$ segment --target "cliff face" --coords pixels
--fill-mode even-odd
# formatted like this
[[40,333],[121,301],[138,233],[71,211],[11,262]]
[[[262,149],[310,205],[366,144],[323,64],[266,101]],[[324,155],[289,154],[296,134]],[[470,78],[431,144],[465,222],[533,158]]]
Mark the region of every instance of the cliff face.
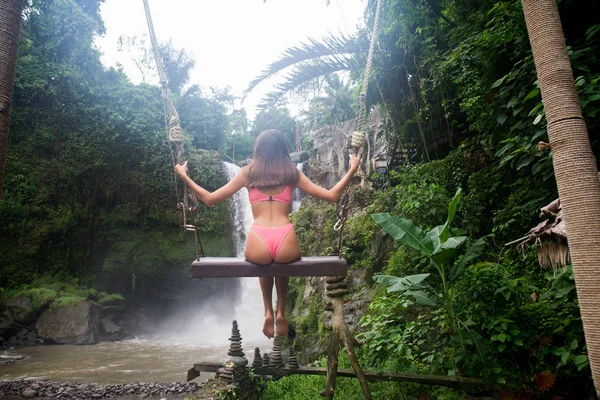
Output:
[[[316,161],[314,167],[317,176],[313,177],[320,183],[329,187],[336,183],[346,173],[349,156],[349,143],[356,126],[356,120],[352,119],[341,125],[332,125],[324,127],[312,133],[313,146],[316,156]],[[370,113],[367,126],[367,138],[361,155],[363,171],[367,177],[375,170],[375,160],[388,159],[388,153],[394,149],[388,143],[385,124],[378,110],[374,108]]]
[[[291,311],[292,323],[298,334],[296,341],[302,345],[304,361],[312,361],[325,352],[327,343],[325,339],[329,334],[331,327],[331,313],[328,309],[325,294],[325,280],[317,277],[311,278],[295,278],[291,285],[295,286],[296,300]],[[309,174],[311,179],[317,183],[326,187],[332,187],[346,173],[349,156],[349,143],[356,126],[356,120],[351,120],[341,125],[324,127],[312,133],[314,159],[310,160]],[[370,277],[374,266],[366,268],[349,265],[347,282],[351,292],[344,300],[344,321],[353,333],[358,329],[359,321],[366,310],[372,297]],[[301,240],[322,243],[309,248],[318,253],[323,251],[331,241],[330,233],[327,227],[336,222],[328,220],[329,216],[322,203],[308,200],[302,203],[302,218],[310,218],[310,226],[305,226],[303,220],[297,221]],[[388,145],[385,123],[375,108],[370,114],[366,141],[361,155],[363,172],[367,178],[375,169],[375,161],[388,159],[388,152],[395,147]],[[374,235],[372,249],[376,264],[381,258],[380,254],[385,253],[380,236]],[[352,215],[365,212],[358,208],[350,210]]]

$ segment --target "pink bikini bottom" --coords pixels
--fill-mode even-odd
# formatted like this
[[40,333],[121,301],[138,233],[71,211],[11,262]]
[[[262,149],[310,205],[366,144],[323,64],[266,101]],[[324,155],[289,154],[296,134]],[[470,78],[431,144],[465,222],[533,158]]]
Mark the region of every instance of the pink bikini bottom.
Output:
[[260,226],[255,224],[251,226],[250,230],[258,234],[262,238],[266,245],[272,260],[274,260],[280,249],[282,244],[286,237],[289,232],[294,228],[291,222],[287,224],[277,228],[268,228]]

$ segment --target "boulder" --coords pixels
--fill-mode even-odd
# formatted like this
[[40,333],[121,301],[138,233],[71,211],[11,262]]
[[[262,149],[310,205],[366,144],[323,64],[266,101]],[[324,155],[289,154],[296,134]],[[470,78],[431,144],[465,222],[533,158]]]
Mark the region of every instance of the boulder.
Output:
[[42,339],[61,344],[93,344],[97,342],[98,338],[100,307],[89,301],[82,301],[78,303],[57,307],[52,307],[42,314],[38,319],[36,325],[38,336]]
[[9,300],[7,306],[11,309],[11,313],[15,321],[21,324],[27,325],[34,322],[36,317],[34,308],[33,309],[30,297],[27,295],[20,295]]

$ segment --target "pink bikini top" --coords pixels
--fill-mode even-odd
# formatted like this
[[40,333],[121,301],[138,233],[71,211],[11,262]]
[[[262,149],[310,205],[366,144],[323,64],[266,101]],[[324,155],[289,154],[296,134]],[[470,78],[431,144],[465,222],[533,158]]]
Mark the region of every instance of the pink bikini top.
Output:
[[291,204],[292,202],[292,186],[288,185],[284,189],[281,193],[274,195],[267,195],[263,193],[256,187],[248,189],[249,200],[251,204],[262,201],[276,201],[284,203]]

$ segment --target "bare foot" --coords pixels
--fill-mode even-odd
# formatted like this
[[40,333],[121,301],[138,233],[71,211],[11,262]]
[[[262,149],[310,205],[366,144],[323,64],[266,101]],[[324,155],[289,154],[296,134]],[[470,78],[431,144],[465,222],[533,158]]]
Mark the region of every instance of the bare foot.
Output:
[[263,332],[268,339],[269,337],[269,339],[274,337],[274,321],[273,314],[266,314],[265,317],[265,321],[263,327]]
[[277,336],[281,336],[283,337],[287,336],[288,330],[288,323],[285,318],[285,316],[281,314],[277,314],[276,323],[276,330]]

